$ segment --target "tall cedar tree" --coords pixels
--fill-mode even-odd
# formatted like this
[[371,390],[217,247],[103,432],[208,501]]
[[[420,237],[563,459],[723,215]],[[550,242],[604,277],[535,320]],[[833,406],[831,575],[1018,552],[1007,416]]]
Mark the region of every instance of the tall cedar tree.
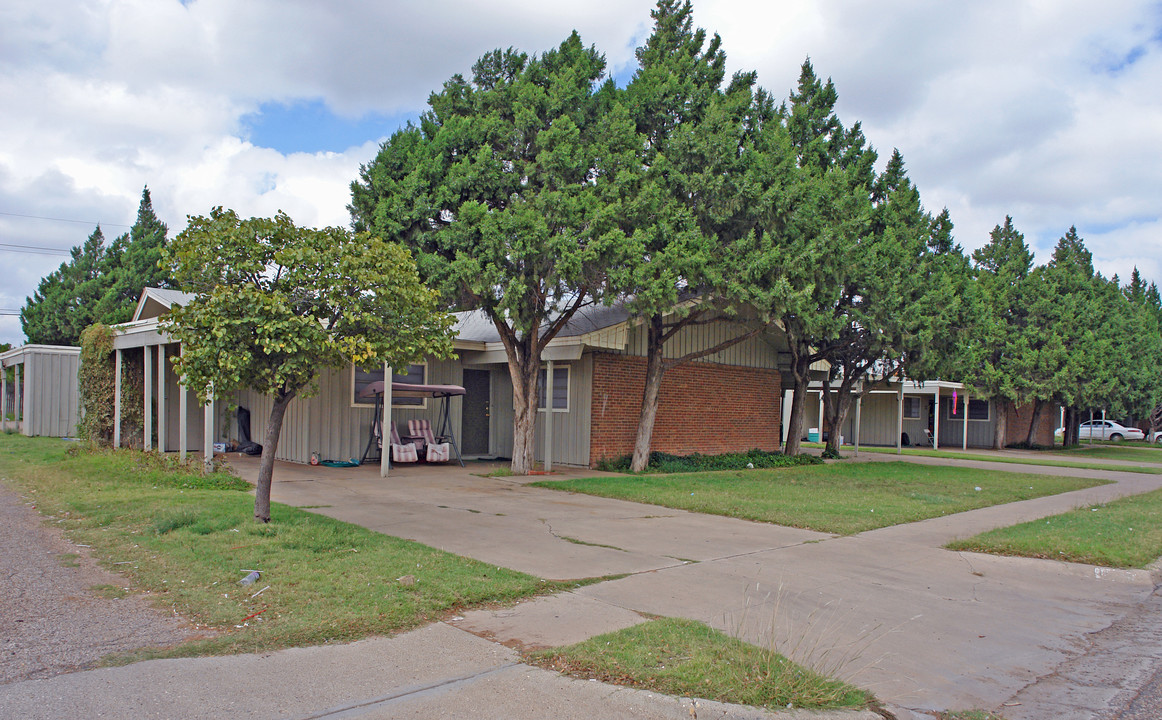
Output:
[[822,338],[818,344],[829,367],[824,387],[824,425],[831,429],[827,442],[827,456],[838,457],[840,434],[854,398],[869,391],[876,384],[894,377],[938,377],[945,357],[955,350],[955,329],[961,324],[965,309],[964,296],[960,294],[967,278],[967,262],[951,238],[951,223],[946,210],[934,218],[922,209],[919,192],[905,174],[903,158],[896,150],[871,189],[872,217],[862,236],[856,238],[848,259],[851,266],[835,313],[843,321],[833,342]]
[[112,273],[111,262],[102,229],[98,225],[82,245],[71,249],[70,260],[62,264],[57,270],[42,278],[34,295],[27,299],[20,316],[23,330],[28,342],[37,344],[79,346],[80,334],[89,325],[101,319],[97,314],[97,307],[107,288],[107,282]]
[[611,80],[603,83],[605,58],[574,33],[557,48],[534,58],[511,49],[489,52],[474,65],[471,82],[456,74],[431,96],[419,127],[408,126],[394,134],[352,185],[351,212],[356,229],[371,229],[412,248],[422,278],[438,289],[449,308],[481,310],[496,328],[506,353],[514,398],[513,473],[525,474],[534,469],[538,378],[543,350],[580,308],[599,302],[607,295],[611,270],[642,254],[619,226],[627,191],[641,171],[635,127]]
[[159,266],[161,252],[167,241],[167,227],[154,214],[149,189],[144,187],[136,220],[129,233],[120,236],[107,246],[99,225],[83,245],[72,249],[70,260],[42,279],[34,296],[29,298],[21,312],[21,320],[25,335],[30,343],[79,346],[81,332],[92,323],[113,324],[128,321],[144,287],[172,287],[167,269]]
[[625,228],[640,244],[643,254],[625,266],[617,285],[631,313],[642,319],[647,338],[645,382],[631,466],[634,471],[644,471],[648,462],[664,373],[669,369],[718,352],[758,334],[763,328],[759,324],[717,345],[666,359],[664,346],[682,330],[731,313],[731,306],[723,302],[724,264],[732,263],[731,236],[744,226],[737,219],[740,200],[741,157],[747,129],[745,121],[752,108],[753,73],[736,75],[728,88],[722,90],[725,60],[717,34],[707,42],[705,30],[694,28],[690,2],[660,0],[652,14],[655,30],[636,54],[640,66],[624,93],[641,139],[640,162],[645,171],[633,192]]
[[994,228],[986,245],[973,252],[974,278],[982,297],[974,336],[966,351],[971,359],[965,365],[965,382],[975,394],[981,395],[993,401],[996,413],[993,446],[998,449],[1003,447],[1006,430],[1008,410],[1030,399],[1027,384],[1029,364],[1034,358],[1028,352],[1030,325],[1029,314],[1037,278],[1030,279],[1033,266],[1033,254],[1025,243],[1023,234],[1016,230],[1011,217],[1006,217],[1004,224]]
[[788,345],[794,390],[785,448],[786,454],[798,454],[811,365],[826,358],[829,351],[841,344],[841,331],[847,324],[845,315],[853,297],[851,290],[860,240],[867,234],[872,215],[871,191],[874,181],[875,152],[866,145],[858,123],[848,131],[833,112],[838,97],[832,81],[820,82],[809,60],[803,63],[797,89],[791,94],[790,103],[779,108],[776,122],[763,122],[756,144],[756,157],[750,168],[760,202],[753,207],[756,214],[753,231],[741,239],[736,255],[740,294],[783,327]]
[[355,235],[340,228],[313,229],[296,227],[288,216],[242,220],[232,211],[215,208],[209,217],[191,217],[188,226],[165,250],[163,256],[183,290],[194,293],[196,299],[164,316],[163,326],[183,347],[174,364],[188,387],[197,389],[200,399],[231,397],[238,389],[247,388],[274,397],[264,436],[256,490],[255,520],[270,521],[270,493],[273,468],[285,412],[294,398],[314,393],[319,368],[385,364],[400,368],[425,356],[448,357],[451,353],[451,317],[438,310],[436,293],[421,283],[407,248],[366,234]]

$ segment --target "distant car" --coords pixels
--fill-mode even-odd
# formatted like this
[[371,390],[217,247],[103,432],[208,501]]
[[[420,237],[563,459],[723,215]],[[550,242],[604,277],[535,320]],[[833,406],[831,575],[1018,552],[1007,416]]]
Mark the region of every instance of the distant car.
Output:
[[[1078,439],[1102,439],[1114,441],[1129,440],[1142,440],[1146,439],[1145,433],[1137,428],[1124,426],[1116,422],[1108,420],[1095,420],[1080,423]],[[1059,437],[1063,435],[1063,428],[1058,428],[1054,434]],[[1152,438],[1156,442],[1162,442],[1162,433],[1158,433],[1159,437]]]
[[1156,431],[1150,433],[1147,438],[1150,443],[1162,443],[1162,430]]

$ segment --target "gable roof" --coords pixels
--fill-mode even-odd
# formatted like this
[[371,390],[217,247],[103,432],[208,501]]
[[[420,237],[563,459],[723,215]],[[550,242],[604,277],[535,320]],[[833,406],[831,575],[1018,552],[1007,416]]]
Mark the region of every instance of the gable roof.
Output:
[[182,306],[194,299],[195,295],[172,289],[147,287],[143,291],[135,309],[132,321],[136,321],[158,317],[168,312],[175,305]]

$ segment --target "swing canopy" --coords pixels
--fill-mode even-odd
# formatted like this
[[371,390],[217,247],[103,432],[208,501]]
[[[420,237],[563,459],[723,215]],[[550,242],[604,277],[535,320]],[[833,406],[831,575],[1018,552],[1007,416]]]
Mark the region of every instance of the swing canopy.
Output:
[[[465,387],[453,385],[423,385],[398,382],[391,382],[392,397],[427,398],[445,398],[466,395]],[[366,386],[358,395],[362,398],[371,398],[384,392],[384,381],[376,381]]]

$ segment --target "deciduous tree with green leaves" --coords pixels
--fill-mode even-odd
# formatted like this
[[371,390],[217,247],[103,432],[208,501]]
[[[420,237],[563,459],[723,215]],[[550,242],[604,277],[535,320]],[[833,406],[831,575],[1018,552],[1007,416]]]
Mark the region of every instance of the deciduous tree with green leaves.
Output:
[[357,235],[340,228],[298,228],[287,215],[242,220],[234,211],[216,208],[207,216],[191,217],[187,228],[166,247],[162,257],[182,289],[195,294],[195,299],[164,317],[162,325],[183,347],[174,367],[204,403],[213,397],[227,397],[242,387],[273,396],[273,406],[265,428],[255,504],[255,520],[269,522],[272,472],[284,415],[292,399],[315,392],[320,368],[384,363],[399,368],[425,357],[448,357],[451,353],[451,317],[439,309],[437,293],[422,284],[407,248],[365,233]]
[[506,352],[514,397],[513,473],[524,474],[533,469],[538,377],[543,350],[580,308],[602,301],[610,289],[610,272],[640,254],[620,225],[633,176],[641,171],[634,123],[605,74],[605,58],[574,33],[557,48],[534,58],[511,49],[489,52],[474,65],[471,81],[455,75],[432,97],[418,127],[409,126],[393,134],[352,185],[351,212],[355,229],[369,229],[412,247],[421,276],[438,290],[448,308],[482,311],[494,325]]

